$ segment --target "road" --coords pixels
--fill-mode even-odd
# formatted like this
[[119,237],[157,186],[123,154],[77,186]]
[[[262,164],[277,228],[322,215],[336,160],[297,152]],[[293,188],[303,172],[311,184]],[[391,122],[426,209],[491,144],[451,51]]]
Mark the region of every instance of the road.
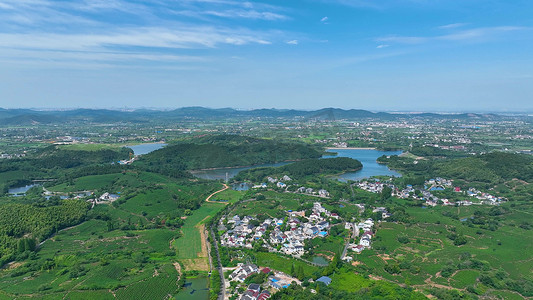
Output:
[[220,189],[221,190],[216,191],[207,197],[205,201],[207,202],[211,202],[220,203],[222,202],[213,201],[210,201],[211,198],[216,194],[224,191],[228,189],[230,187],[226,184],[223,184],[224,188]]
[[[217,258],[217,268],[219,272],[221,284],[221,290],[218,297],[219,300],[224,300],[226,297],[225,291],[226,293],[225,280],[224,275],[220,258],[219,250],[215,235],[212,227],[209,230],[214,245]],[[205,202],[212,202],[221,203],[214,201],[210,201],[211,198],[218,193],[222,192],[228,189],[230,187],[226,184],[223,184],[224,188],[214,192],[206,198]],[[210,248],[210,244],[207,240],[207,233],[206,236],[206,243],[208,246],[208,253],[210,266],[210,270],[212,270],[213,266]],[[216,226],[216,222],[215,224],[213,226]]]
[[352,234],[351,238],[348,239],[345,245],[343,252],[341,256],[341,260],[345,258],[347,250],[347,248],[351,240],[353,240],[358,236],[359,232],[358,230],[355,230],[355,226],[356,225],[352,224]]
[[210,231],[212,239],[214,242],[215,250],[217,258],[218,267],[217,268],[219,272],[221,283],[221,291],[218,298],[220,300],[224,300],[226,297],[226,285],[225,281],[224,274],[220,258],[218,243],[216,242],[216,238],[212,227],[211,226]]

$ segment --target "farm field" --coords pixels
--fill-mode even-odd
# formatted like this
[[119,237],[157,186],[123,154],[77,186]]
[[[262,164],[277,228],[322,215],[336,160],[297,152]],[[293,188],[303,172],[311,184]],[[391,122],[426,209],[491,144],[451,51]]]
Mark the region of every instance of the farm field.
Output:
[[[451,209],[461,218],[474,216],[475,211],[490,209],[485,207],[440,207],[436,209],[426,209],[414,207],[407,212],[415,218],[413,224],[381,223],[378,227],[372,250],[364,252],[356,257],[362,264],[361,268],[374,275],[398,283],[407,283],[417,287],[446,286],[463,290],[467,289],[492,292],[498,280],[506,281],[513,280],[519,283],[524,274],[530,274],[533,263],[528,257],[533,249],[533,236],[530,231],[515,225],[511,227],[507,220],[519,221],[527,211],[512,211],[500,220],[501,227],[494,231],[466,226],[459,220],[442,215]],[[463,245],[455,245],[450,235],[464,236],[467,242]],[[398,236],[406,236],[409,242],[402,243],[398,240]],[[525,287],[523,292],[531,296],[530,287]],[[478,278],[490,278],[481,283]],[[500,285],[500,289],[506,290]]]
[[[112,204],[100,204],[90,210],[86,221],[76,226],[62,230],[42,244],[37,252],[33,253],[31,258],[14,263],[11,267],[0,270],[0,299],[17,297],[21,299],[34,298],[38,294],[44,299],[131,299],[132,295],[139,295],[134,299],[151,299],[155,295],[159,298],[164,298],[168,295],[174,295],[178,292],[176,263],[185,257],[194,258],[198,252],[206,253],[202,258],[203,264],[198,268],[193,264],[189,266],[202,271],[207,264],[207,253],[203,250],[199,228],[195,226],[204,222],[225,205],[214,203],[206,203],[197,210],[190,210],[192,213],[184,223],[183,232],[172,224],[178,224],[189,205],[204,204],[205,197],[220,187],[220,184],[196,181],[186,182],[147,172],[127,172],[115,174],[84,176],[75,180],[70,190],[99,189],[108,189],[112,191],[122,191],[121,197]],[[56,186],[56,190],[66,191],[65,186]],[[178,241],[178,248],[171,247],[172,241]],[[182,234],[187,235],[183,239],[179,238]],[[177,252],[183,249],[190,252]]]
[[191,270],[208,271],[208,255],[206,246],[204,242],[205,238],[203,232],[205,228],[204,224],[209,218],[215,214],[225,206],[225,204],[211,203],[204,203],[201,208],[193,212],[192,215],[188,216],[184,224],[181,228],[182,236],[173,242],[173,246],[177,252],[177,257],[184,265],[186,270]]

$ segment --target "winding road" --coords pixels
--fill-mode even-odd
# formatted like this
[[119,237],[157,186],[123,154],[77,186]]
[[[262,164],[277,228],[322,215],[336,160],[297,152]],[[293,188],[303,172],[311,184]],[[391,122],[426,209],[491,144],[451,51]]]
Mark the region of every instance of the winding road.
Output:
[[[207,202],[216,203],[222,203],[220,202],[214,201],[210,201],[211,198],[216,194],[224,191],[230,188],[229,187],[227,184],[223,184],[224,188],[214,192],[210,195],[207,197],[205,201]],[[226,204],[228,204],[227,202]]]
[[[210,232],[217,257],[217,261],[220,278],[221,284],[221,288],[220,293],[218,299],[220,300],[224,300],[226,297],[225,291],[226,292],[225,280],[221,262],[220,257],[217,241],[212,226],[209,231]],[[230,188],[227,184],[223,184],[224,188],[214,192],[207,197],[205,201],[212,203],[222,203],[217,201],[210,201],[211,198],[218,193],[222,192]],[[212,262],[211,251],[208,250],[209,260],[211,269],[212,271]],[[207,239],[207,233],[205,241],[208,246],[209,242]],[[224,203],[227,204],[229,203]]]

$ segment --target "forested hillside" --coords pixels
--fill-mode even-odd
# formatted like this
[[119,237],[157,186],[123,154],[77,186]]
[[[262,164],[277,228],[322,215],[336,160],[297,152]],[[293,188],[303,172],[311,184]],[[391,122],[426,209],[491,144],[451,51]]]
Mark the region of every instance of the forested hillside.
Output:
[[49,202],[44,206],[37,204],[4,204],[0,205],[0,265],[17,257],[20,259],[28,256],[30,252],[34,250],[37,244],[55,232],[63,228],[80,223],[84,219],[90,205],[85,201],[79,200],[63,200],[57,203]]
[[80,176],[96,173],[109,172],[109,169],[119,170],[120,166],[113,167],[112,163],[128,158],[130,150],[126,148],[108,149],[104,149],[96,151],[70,150],[63,149],[62,147],[53,145],[28,155],[24,158],[7,160],[0,160],[0,195],[6,193],[9,187],[28,184],[33,180],[47,179],[52,180],[73,178],[74,173]]
[[231,135],[222,135],[220,136],[209,136],[192,140],[188,140],[182,143],[171,145],[146,155],[141,158],[137,164],[152,171],[169,175],[170,170],[200,169],[224,167],[244,166],[312,158],[317,158],[321,156],[321,152],[315,147],[300,143],[285,142],[281,142],[273,140]]

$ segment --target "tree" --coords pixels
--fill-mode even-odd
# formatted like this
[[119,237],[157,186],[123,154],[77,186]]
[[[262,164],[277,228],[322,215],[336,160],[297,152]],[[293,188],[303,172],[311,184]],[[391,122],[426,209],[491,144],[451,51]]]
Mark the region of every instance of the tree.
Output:
[[380,197],[382,201],[388,200],[391,196],[392,192],[392,188],[388,186],[385,185],[382,190]]

